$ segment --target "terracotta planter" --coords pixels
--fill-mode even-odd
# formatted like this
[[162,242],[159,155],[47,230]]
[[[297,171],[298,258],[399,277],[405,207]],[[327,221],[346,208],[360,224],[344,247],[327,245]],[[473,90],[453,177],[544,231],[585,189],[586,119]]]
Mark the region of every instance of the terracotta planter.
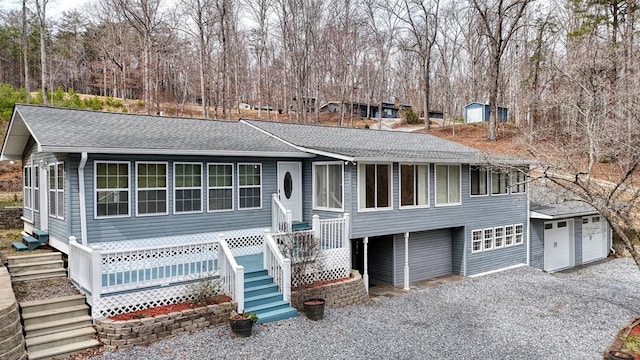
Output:
[[308,299],[303,302],[304,311],[307,317],[311,320],[319,320],[323,319],[324,310],[325,304],[325,299]]
[[254,323],[252,319],[242,319],[238,320],[230,319],[229,321],[232,332],[238,336],[243,337],[249,337],[252,332],[253,323]]

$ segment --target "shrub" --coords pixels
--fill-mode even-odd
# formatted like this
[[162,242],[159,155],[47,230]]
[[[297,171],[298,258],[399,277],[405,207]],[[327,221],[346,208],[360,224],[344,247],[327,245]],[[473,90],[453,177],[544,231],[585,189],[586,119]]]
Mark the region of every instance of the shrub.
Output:
[[408,124],[419,124],[420,121],[419,116],[416,112],[411,109],[406,109],[401,111],[402,116]]
[[217,279],[203,279],[199,281],[188,286],[188,290],[194,297],[191,303],[195,305],[202,306],[223,302],[226,300],[221,298],[224,296],[226,298],[226,296],[221,294],[222,292],[222,282],[219,278]]

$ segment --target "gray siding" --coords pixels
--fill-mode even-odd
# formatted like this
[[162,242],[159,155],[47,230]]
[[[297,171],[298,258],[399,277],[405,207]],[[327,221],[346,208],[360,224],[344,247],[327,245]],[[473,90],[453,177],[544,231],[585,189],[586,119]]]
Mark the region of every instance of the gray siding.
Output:
[[[170,158],[155,156],[148,156],[132,158],[128,156],[107,156],[90,155],[85,168],[85,185],[87,200],[87,229],[89,242],[115,241],[124,240],[209,232],[221,232],[239,229],[267,227],[271,227],[271,195],[277,191],[277,161],[297,161],[288,159],[273,159],[233,158],[175,157]],[[103,160],[130,161],[130,175],[134,174],[135,161],[168,161],[169,179],[169,215],[135,217],[136,209],[136,196],[135,185],[131,190],[131,216],[118,218],[106,218],[98,219],[94,218],[94,160]],[[196,214],[173,214],[173,165],[175,161],[182,162],[217,162],[234,163],[234,211],[206,213],[206,195],[204,207],[205,212]],[[257,162],[262,164],[262,208],[253,210],[237,210],[237,163]],[[202,187],[207,187],[205,182]]]
[[465,265],[465,230],[463,226],[458,228],[451,228],[452,248],[452,273],[460,275],[465,272],[464,263]]
[[530,236],[530,266],[539,269],[544,269],[544,220],[535,219],[531,219]]
[[[413,282],[434,277],[451,274],[452,272],[452,238],[450,229],[443,229],[424,232],[411,233],[409,237],[409,281]],[[394,236],[395,262],[395,269],[394,286],[402,285],[404,280],[405,248],[404,239],[404,234],[397,234]]]
[[392,236],[385,236],[383,237],[375,237],[369,238],[368,249],[368,270],[370,279],[374,282],[379,281],[390,284],[393,284],[394,278],[394,242]]
[[[461,174],[461,205],[439,207],[435,207],[434,165],[430,165],[430,207],[418,209],[399,209],[398,198],[399,194],[398,173],[398,163],[393,165],[392,210],[365,212],[357,212],[357,166],[350,166],[350,188],[352,213],[352,238],[409,232],[415,232],[439,229],[465,227],[465,245],[462,257],[467,263],[461,265],[459,252],[456,262],[458,268],[464,268],[464,275],[471,275],[523,263],[526,263],[526,234],[528,230],[527,201],[527,194],[519,194],[496,196],[470,197],[469,184],[469,166],[463,164]],[[471,230],[516,224],[523,224],[524,244],[480,253],[471,254]]]

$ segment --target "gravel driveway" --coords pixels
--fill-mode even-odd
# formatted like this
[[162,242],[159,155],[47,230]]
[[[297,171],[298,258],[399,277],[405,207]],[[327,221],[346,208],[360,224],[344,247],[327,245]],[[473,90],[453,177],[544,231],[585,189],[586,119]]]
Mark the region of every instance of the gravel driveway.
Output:
[[609,260],[565,273],[547,274],[526,266],[494,274],[415,291],[368,305],[326,310],[324,321],[312,322],[300,314],[297,318],[255,327],[251,338],[232,338],[226,326],[197,332],[164,340],[147,347],[140,347],[102,355],[102,359],[376,359],[384,358],[403,359],[602,359],[603,350],[609,345],[620,327],[640,314],[640,273],[631,259],[622,258]]

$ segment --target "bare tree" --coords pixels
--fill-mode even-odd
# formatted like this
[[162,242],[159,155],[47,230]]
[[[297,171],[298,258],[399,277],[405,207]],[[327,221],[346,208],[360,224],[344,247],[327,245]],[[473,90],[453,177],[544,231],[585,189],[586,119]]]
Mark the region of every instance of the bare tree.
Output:
[[41,72],[41,82],[43,98],[43,102],[46,106],[48,104],[47,81],[48,80],[46,42],[47,27],[46,24],[46,7],[49,1],[50,0],[34,0],[38,21],[40,32],[40,50]]
[[30,103],[30,95],[29,72],[28,49],[27,24],[27,0],[22,0],[22,26],[21,39],[22,53],[24,68],[24,85],[26,93],[26,104]]

